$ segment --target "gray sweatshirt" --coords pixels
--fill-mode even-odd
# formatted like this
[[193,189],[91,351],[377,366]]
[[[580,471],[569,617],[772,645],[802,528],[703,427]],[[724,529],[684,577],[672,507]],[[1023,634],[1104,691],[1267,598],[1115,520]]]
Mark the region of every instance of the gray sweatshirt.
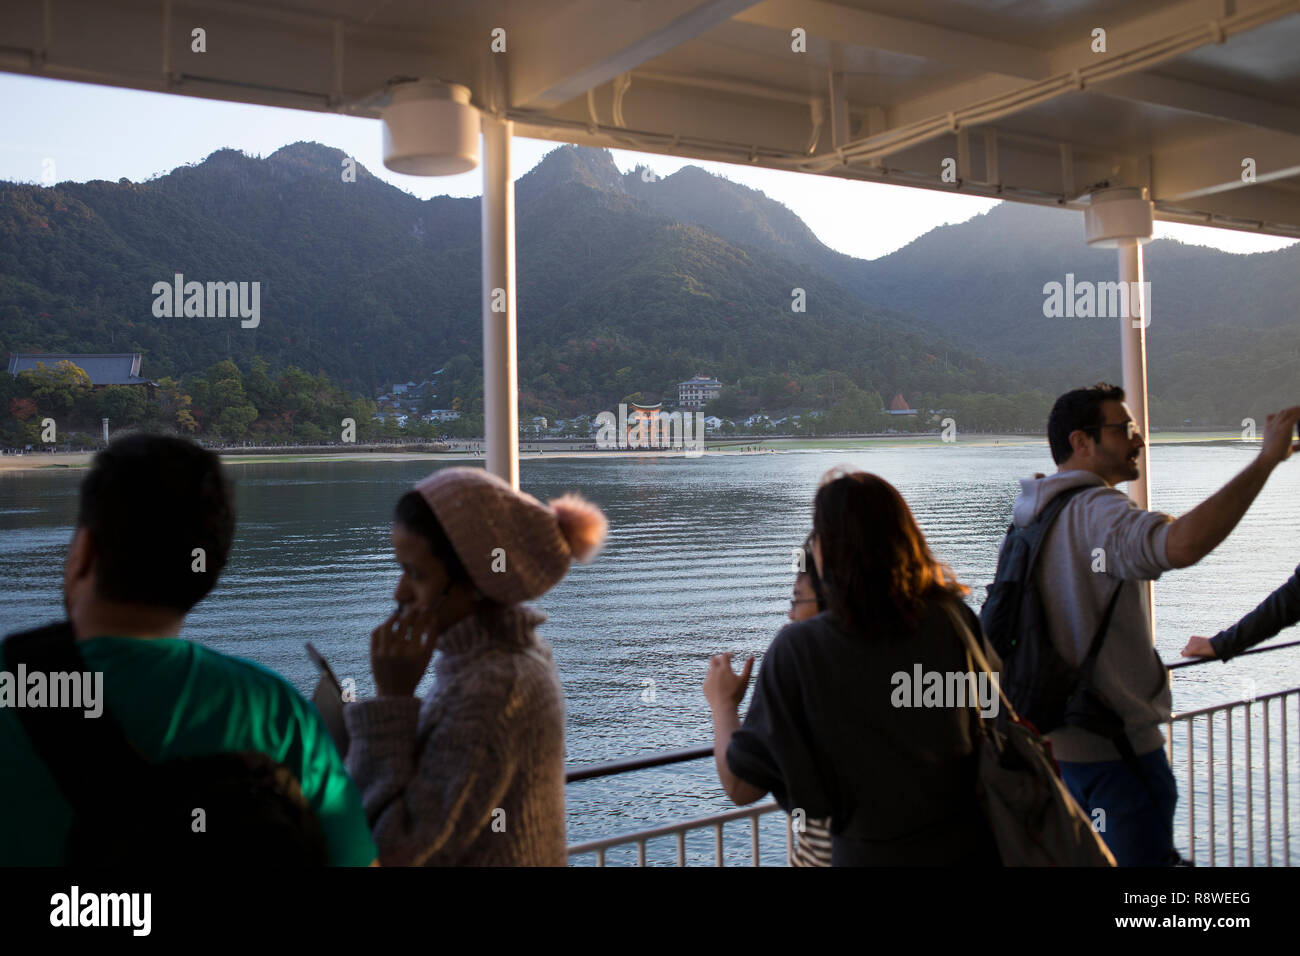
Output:
[[[1096,486],[1073,497],[1046,534],[1036,571],[1053,642],[1066,661],[1076,665],[1081,662],[1115,588],[1121,580],[1127,581],[1119,597],[1096,669],[1097,687],[1123,721],[1136,753],[1142,756],[1164,745],[1162,727],[1171,717],[1171,696],[1168,672],[1154,648],[1146,591],[1138,582],[1158,579],[1163,571],[1172,569],[1165,550],[1171,515],[1139,509],[1121,490],[1107,486],[1095,472],[1064,471],[1039,479],[1023,479],[1012,517],[1017,526],[1027,526],[1059,492],[1081,485]],[[1055,758],[1072,763],[1121,759],[1115,747],[1105,738],[1076,728],[1064,728],[1050,735]]]

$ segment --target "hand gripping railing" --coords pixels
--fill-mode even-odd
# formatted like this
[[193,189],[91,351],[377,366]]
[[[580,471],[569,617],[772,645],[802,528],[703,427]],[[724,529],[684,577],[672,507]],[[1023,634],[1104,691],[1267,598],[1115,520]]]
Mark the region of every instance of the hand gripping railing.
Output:
[[[1283,866],[1292,865],[1290,831],[1291,770],[1286,758],[1289,740],[1287,706],[1293,699],[1297,705],[1295,741],[1300,748],[1300,687],[1173,715],[1168,725],[1167,750],[1171,768],[1176,765],[1176,728],[1186,728],[1181,735],[1187,755],[1186,783],[1181,793],[1185,814],[1187,856],[1194,860],[1197,844],[1197,807],[1204,804],[1208,835],[1208,865],[1237,865],[1237,831],[1244,828],[1246,843],[1243,856],[1244,865],[1255,865],[1256,824],[1252,766],[1257,757],[1262,761],[1265,862],[1272,867],[1276,855]],[[714,865],[724,866],[724,824],[748,818],[751,824],[751,865],[760,866],[759,818],[781,810],[775,800],[760,804],[658,827],[570,845],[567,851],[570,857],[595,853],[596,866],[605,866],[608,848],[637,845],[637,866],[646,866],[646,841],[664,836],[676,837],[676,866],[686,866],[686,834],[694,830],[714,829]],[[572,768],[565,773],[569,783],[711,757],[714,748],[703,746]],[[1216,773],[1215,718],[1222,713],[1224,725],[1226,783],[1220,787]],[[1233,714],[1239,711],[1243,713],[1244,751],[1234,751]],[[1295,641],[1244,651],[1233,658],[1299,647],[1300,641]],[[1238,812],[1237,765],[1245,764],[1244,817]],[[1215,658],[1181,661],[1168,665],[1171,671],[1213,662]],[[1217,807],[1221,793],[1226,799],[1226,849]],[[1258,705],[1262,713],[1262,741],[1253,737],[1254,709]],[[1203,720],[1207,744],[1202,751],[1195,746],[1197,722]],[[792,828],[782,817],[787,859],[792,848]],[[1276,749],[1280,767],[1280,789],[1273,788],[1273,756]],[[1278,711],[1279,735],[1272,736],[1271,712]],[[1281,833],[1273,833],[1274,812],[1281,818]],[[1204,786],[1198,786],[1197,764],[1205,770]]]

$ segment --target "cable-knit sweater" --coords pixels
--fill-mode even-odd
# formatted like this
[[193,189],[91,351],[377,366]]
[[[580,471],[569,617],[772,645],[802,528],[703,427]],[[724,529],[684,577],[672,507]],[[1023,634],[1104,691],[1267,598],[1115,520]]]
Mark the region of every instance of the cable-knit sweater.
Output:
[[382,865],[565,865],[564,770],[564,698],[549,647],[533,631],[546,617],[528,606],[482,608],[449,628],[438,639],[434,687],[422,703],[416,698],[381,698],[349,704],[343,711],[351,741],[346,764],[358,786]]

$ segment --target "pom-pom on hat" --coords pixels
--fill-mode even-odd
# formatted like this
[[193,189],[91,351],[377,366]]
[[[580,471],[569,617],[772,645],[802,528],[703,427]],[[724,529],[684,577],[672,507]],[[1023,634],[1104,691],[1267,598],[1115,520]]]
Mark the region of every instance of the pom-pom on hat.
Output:
[[415,486],[433,512],[476,588],[487,597],[506,606],[539,597],[561,580],[575,559],[584,563],[594,557],[604,539],[608,523],[599,508],[574,494],[565,495],[544,505],[532,496],[514,489],[508,482],[480,468],[455,467],[438,470]]

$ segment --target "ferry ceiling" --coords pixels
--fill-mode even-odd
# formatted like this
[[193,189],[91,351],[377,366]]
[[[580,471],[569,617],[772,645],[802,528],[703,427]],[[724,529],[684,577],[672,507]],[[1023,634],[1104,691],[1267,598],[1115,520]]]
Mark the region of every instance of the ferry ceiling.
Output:
[[[512,121],[515,135],[729,162],[1079,208],[1102,186],[1146,187],[1156,218],[1300,238],[1300,2],[1268,0],[440,0],[269,0],[7,0],[0,8],[0,70],[217,99],[379,117],[402,82],[417,79],[464,85],[478,111]],[[204,52],[194,50],[195,28],[204,30]]]

